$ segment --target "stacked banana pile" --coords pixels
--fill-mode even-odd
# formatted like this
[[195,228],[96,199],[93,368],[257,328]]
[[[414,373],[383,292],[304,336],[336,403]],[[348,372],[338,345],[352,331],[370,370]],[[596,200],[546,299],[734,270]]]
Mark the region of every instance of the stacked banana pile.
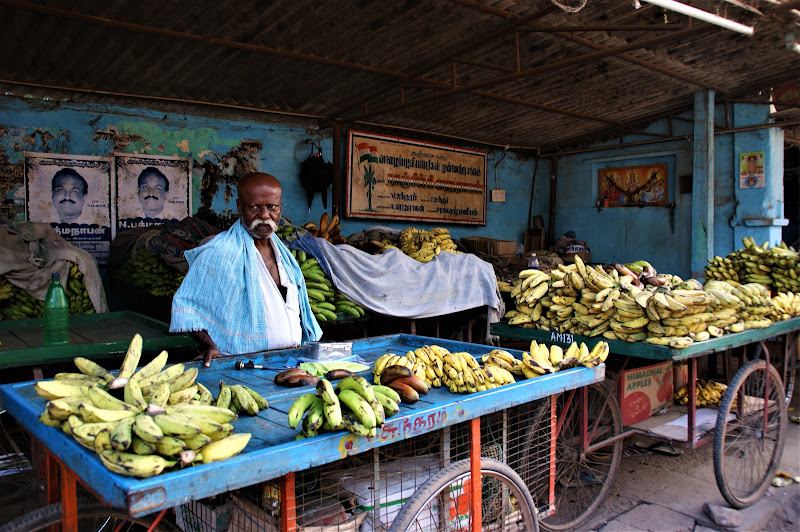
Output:
[[[12,320],[42,317],[44,303],[34,298],[25,291],[13,285],[4,277],[0,277],[0,319]],[[75,263],[70,263],[70,269],[67,278],[61,281],[69,302],[69,311],[70,315],[91,314],[96,312],[91,302],[84,283],[83,274]]]
[[376,436],[385,419],[398,413],[400,398],[394,390],[385,386],[372,385],[363,377],[357,375],[346,377],[338,382],[335,388],[328,379],[320,379],[316,387],[316,393],[303,394],[295,400],[289,409],[288,418],[290,427],[295,428],[302,423],[302,431],[298,438],[309,437],[322,433],[344,429],[361,436]]
[[163,352],[136,372],[141,353],[142,339],[137,333],[132,340],[117,376],[90,360],[78,357],[73,360],[80,373],[58,373],[53,381],[39,381],[34,386],[38,394],[48,400],[40,419],[45,425],[60,428],[84,446],[96,452],[105,466],[115,473],[142,478],[154,476],[169,468],[221,460],[238,454],[248,444],[250,433],[233,434],[234,428],[230,423],[237,415],[229,409],[210,405],[199,400],[211,401],[208,390],[196,383],[197,368],[184,369],[183,363],[166,367],[168,354]]
[[318,322],[322,323],[336,321],[342,314],[348,318],[358,318],[364,316],[366,309],[351,301],[333,285],[332,281],[327,277],[316,259],[307,255],[304,251],[291,249],[291,252],[298,262],[306,283],[310,305]]
[[[710,406],[719,405],[724,394],[728,387],[724,384],[713,381],[707,381],[703,379],[698,379],[696,384],[695,395],[695,401],[697,406]],[[688,394],[688,387],[685,385],[675,392],[674,397],[675,401],[682,405],[686,405],[689,399]]]
[[502,292],[510,293],[523,281],[518,279],[516,280],[509,281],[499,278],[501,277],[496,277],[499,290]]
[[779,292],[800,292],[800,254],[795,250],[782,242],[777,246],[770,248],[767,241],[758,246],[752,237],[743,237],[742,242],[744,247],[724,257],[716,256],[708,261],[704,275],[705,279],[730,280],[742,283],[756,283],[773,288]]
[[408,256],[420,262],[429,262],[442,251],[453,253],[457,253],[456,246],[451,237],[447,228],[434,228],[429,231],[415,228],[416,227],[407,227],[402,230],[399,237],[400,249]]
[[130,253],[122,263],[112,274],[116,282],[123,284],[131,283],[133,287],[157,297],[172,297],[180,286],[185,275],[168,265],[160,255],[152,255],[142,248],[137,251],[135,261]]
[[308,222],[302,227],[315,237],[324,239],[334,244],[339,244],[346,243],[347,239],[340,235],[341,231],[340,219],[338,215],[331,216],[327,213],[323,213],[320,218],[318,225],[313,222]]

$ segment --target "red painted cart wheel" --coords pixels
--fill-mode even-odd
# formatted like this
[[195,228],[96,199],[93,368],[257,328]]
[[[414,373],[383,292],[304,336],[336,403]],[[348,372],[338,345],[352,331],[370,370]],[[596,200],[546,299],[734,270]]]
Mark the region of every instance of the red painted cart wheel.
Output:
[[778,371],[764,360],[752,360],[741,367],[732,380],[723,398],[719,409],[715,431],[713,455],[715,476],[722,495],[733,508],[744,508],[759,500],[769,487],[782,456],[787,422],[787,410],[783,386]]
[[574,529],[584,523],[603,502],[607,496],[621,460],[623,441],[617,437],[622,431],[621,411],[612,391],[603,382],[588,387],[587,416],[587,433],[588,452],[582,449],[581,440],[580,390],[562,393],[557,398],[557,422],[560,427],[556,443],[555,513],[539,521],[543,529],[558,531]]

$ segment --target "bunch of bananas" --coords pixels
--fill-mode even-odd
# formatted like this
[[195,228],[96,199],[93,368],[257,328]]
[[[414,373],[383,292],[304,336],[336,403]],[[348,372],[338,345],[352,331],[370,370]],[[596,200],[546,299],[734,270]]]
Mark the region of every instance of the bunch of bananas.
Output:
[[528,352],[522,353],[521,369],[526,378],[533,378],[540,375],[549,374],[560,370],[582,365],[588,368],[592,368],[604,363],[608,356],[610,349],[606,342],[600,341],[590,351],[584,342],[572,342],[565,352],[559,345],[552,345],[540,344],[534,340],[531,344]]
[[412,227],[406,227],[401,232],[399,236],[400,249],[408,256],[420,262],[429,262],[442,251],[450,253],[459,253],[456,249],[456,245],[453,241],[447,228],[434,228],[429,231]]
[[220,381],[219,387],[220,391],[214,405],[219,408],[226,408],[232,411],[234,414],[243,413],[253,416],[257,415],[260,410],[266,410],[268,407],[268,403],[264,397],[254,390],[243,385],[227,385],[224,381]]
[[316,393],[303,394],[293,402],[288,413],[289,426],[295,428],[302,423],[302,431],[298,438],[315,436],[320,433],[344,429],[361,436],[375,436],[387,418],[398,414],[400,398],[394,390],[385,386],[371,385],[364,377],[353,375],[340,380],[335,387],[326,379],[320,379],[316,386]]
[[84,279],[84,275],[79,269],[77,264],[71,263],[67,280],[63,284],[69,303],[70,315],[91,314],[96,312],[88,294]]
[[168,265],[160,255],[152,255],[144,249],[139,249],[134,261],[130,252],[122,263],[113,273],[114,279],[121,283],[131,283],[133,287],[144,291],[156,297],[172,297],[183,281],[184,274]]
[[743,283],[756,283],[773,288],[779,292],[800,292],[800,254],[795,250],[782,242],[777,246],[770,248],[768,241],[758,246],[752,237],[743,237],[742,242],[744,247],[724,257],[716,256],[708,261],[704,274],[705,279],[727,280]]
[[320,218],[318,225],[313,222],[308,222],[302,227],[315,237],[325,239],[332,243],[337,244],[346,243],[347,239],[340,235],[341,229],[340,220],[339,216],[335,214],[331,216],[327,213],[323,213]]
[[359,318],[364,316],[366,309],[351,301],[333,285],[332,281],[327,277],[316,259],[307,255],[303,250],[289,250],[297,260],[305,279],[310,306],[318,322],[322,323],[335,321],[343,315],[349,318]]
[[[515,382],[514,374],[506,368],[511,366],[510,362],[480,365],[472,354],[465,352],[451,352],[445,348],[435,345],[425,345],[408,352],[402,356],[391,353],[387,353],[378,358],[373,368],[374,379],[376,383],[386,384],[397,389],[404,402],[416,402],[419,393],[426,393],[430,387],[446,387],[453,393],[472,393]],[[493,354],[499,353],[497,361],[506,356],[513,360],[513,355],[501,350],[495,350]]]
[[[24,290],[13,285],[6,279],[0,276],[0,318],[9,320],[35,318],[42,317],[44,303],[34,298]],[[89,314],[96,313],[84,283],[84,276],[75,263],[70,263],[68,276],[61,281],[69,303],[69,312],[72,315]]]
[[7,320],[27,319],[41,317],[43,314],[43,302],[34,298],[23,289],[18,288],[5,279],[0,277],[0,294],[2,294],[0,301],[0,318]]
[[116,377],[100,365],[88,359],[76,357],[74,362],[80,373],[58,373],[53,381],[38,381],[34,387],[38,394],[48,400],[40,421],[49,426],[60,428],[84,446],[96,452],[105,466],[115,473],[142,478],[154,476],[170,468],[220,460],[237,454],[248,444],[250,433],[233,434],[234,427],[229,423],[237,418],[230,409],[212,406],[209,391],[195,382],[198,372],[196,367],[185,369],[183,363],[166,367],[168,356],[166,350],[137,371],[142,347],[142,337],[137,333],[132,340]]
[[515,280],[509,281],[505,280],[498,277],[497,278],[498,289],[502,292],[510,293],[523,281],[519,280],[513,281]]
[[[696,384],[695,393],[695,401],[697,406],[706,406],[719,405],[724,394],[727,389],[726,385],[713,381],[707,381],[703,379],[698,379]],[[674,397],[675,401],[682,405],[688,404],[688,387],[685,385],[675,392]]]
[[771,298],[774,309],[774,314],[776,321],[789,319],[796,316],[800,315],[800,294],[792,292],[779,292],[776,296]]

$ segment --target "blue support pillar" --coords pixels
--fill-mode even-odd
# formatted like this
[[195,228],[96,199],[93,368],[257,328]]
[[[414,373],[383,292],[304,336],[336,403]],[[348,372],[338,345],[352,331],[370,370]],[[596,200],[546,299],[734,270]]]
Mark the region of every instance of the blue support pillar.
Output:
[[714,92],[709,90],[695,92],[694,105],[693,193],[691,218],[692,228],[690,269],[692,278],[702,278],[707,260],[713,257],[714,241]]
[[[783,132],[778,126],[750,131],[734,133],[734,166],[736,170],[734,189],[737,207],[732,220],[734,249],[742,248],[742,237],[753,237],[757,244],[768,242],[771,247],[776,245],[782,240],[782,228],[789,223],[784,217],[783,176],[783,155],[784,143]],[[770,109],[768,105],[736,104],[733,113],[734,127],[739,128],[770,123],[769,113]],[[763,154],[762,169],[764,179],[754,187],[748,186],[747,182],[743,183],[741,173],[746,164],[743,160],[745,154]]]

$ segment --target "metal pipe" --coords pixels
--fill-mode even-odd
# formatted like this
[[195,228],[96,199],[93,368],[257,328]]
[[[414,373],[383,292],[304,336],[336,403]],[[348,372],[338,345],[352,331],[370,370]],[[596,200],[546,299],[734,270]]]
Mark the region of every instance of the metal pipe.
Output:
[[687,16],[737,32],[745,35],[752,36],[754,32],[754,28],[728,19],[673,0],[643,0],[651,4],[683,14]]

